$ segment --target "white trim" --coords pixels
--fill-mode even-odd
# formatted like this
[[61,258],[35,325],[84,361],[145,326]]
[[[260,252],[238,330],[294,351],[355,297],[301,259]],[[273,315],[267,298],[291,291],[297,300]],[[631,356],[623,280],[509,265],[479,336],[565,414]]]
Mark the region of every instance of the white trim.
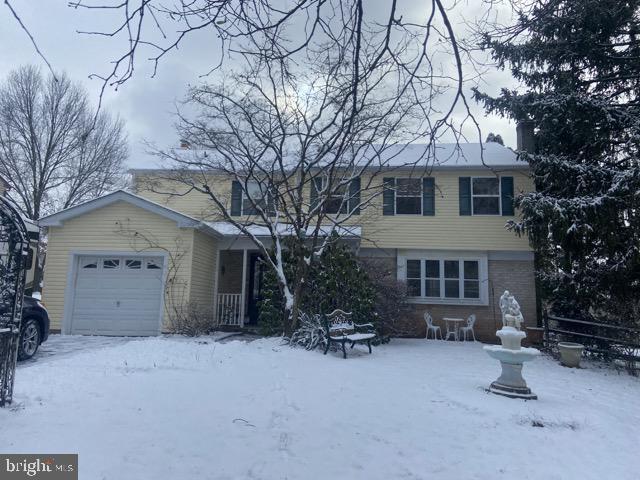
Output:
[[[502,205],[501,176],[472,176],[470,181],[471,211],[471,216],[478,216],[493,217],[502,216]],[[474,179],[486,179],[484,178],[493,179],[497,179],[498,183],[498,214],[476,214],[474,211],[474,197],[483,198],[495,198],[497,195],[474,195],[473,190],[473,185]]]
[[242,277],[241,294],[240,317],[239,321],[241,329],[244,325],[246,305],[246,286],[247,280],[246,276],[247,264],[247,254],[248,250],[243,248],[243,256]]
[[162,334],[163,321],[168,258],[167,252],[159,251],[149,251],[141,252],[122,250],[97,251],[91,250],[74,250],[69,252],[68,258],[67,275],[63,313],[61,325],[61,333],[67,335],[71,334],[72,328],[73,309],[75,298],[75,289],[77,277],[79,258],[86,256],[93,256],[104,257],[108,256],[127,257],[163,257],[163,266],[161,282],[160,308],[159,319],[159,327],[158,332]]
[[209,234],[217,237],[221,237],[220,233],[206,223],[144,198],[122,190],[114,192],[73,207],[68,208],[57,213],[44,217],[38,221],[39,225],[44,227],[57,226],[62,226],[65,221],[107,206],[119,201],[125,202],[147,211],[175,221],[178,227],[185,228],[195,228]]
[[[469,305],[476,305],[485,306],[489,304],[488,285],[489,281],[488,262],[488,256],[486,252],[466,252],[427,250],[399,250],[397,258],[397,279],[406,282],[406,264],[407,260],[421,260],[421,293],[424,292],[424,270],[423,268],[425,260],[436,260],[440,261],[440,289],[441,297],[437,298],[433,297],[408,297],[409,303],[424,304]],[[459,268],[462,270],[464,261],[477,261],[479,269],[479,299],[465,298],[444,298],[444,277],[443,264],[444,260],[455,260],[460,262]],[[461,286],[460,293],[463,293],[463,284],[464,280],[463,275],[460,275],[459,280]]]
[[215,268],[213,286],[213,312],[214,320],[217,324],[218,320],[217,316],[218,308],[218,291],[220,278],[220,249],[218,244],[216,247],[216,253]]

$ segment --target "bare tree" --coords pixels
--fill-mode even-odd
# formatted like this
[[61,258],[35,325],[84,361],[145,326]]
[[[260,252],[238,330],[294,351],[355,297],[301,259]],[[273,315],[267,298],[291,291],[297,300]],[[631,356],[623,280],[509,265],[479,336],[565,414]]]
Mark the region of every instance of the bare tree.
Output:
[[[419,45],[411,32],[388,47],[390,55],[381,54],[370,36],[359,37],[343,30],[341,34],[326,35],[321,42],[307,45],[301,63],[292,55],[265,58],[259,54],[246,56],[246,62],[240,70],[226,75],[219,83],[192,88],[187,102],[199,109],[198,117],[180,116],[179,132],[195,149],[187,151],[158,151],[169,164],[169,172],[163,178],[189,187],[181,195],[196,191],[208,196],[229,223],[251,239],[276,274],[285,303],[285,334],[291,334],[297,324],[299,304],[310,268],[328,244],[363,221],[363,216],[379,205],[373,201],[385,191],[379,174],[399,166],[410,166],[424,173],[437,136],[447,129],[448,112],[439,112],[435,102],[447,87],[435,79],[428,62],[408,68],[402,59],[413,58]],[[230,200],[228,190],[217,188],[213,173],[222,173],[232,178],[237,187]],[[256,53],[274,45],[268,36],[257,34],[252,37]],[[293,271],[285,272],[284,248],[289,248],[295,259]],[[408,146],[419,140],[425,143],[409,157],[404,156]],[[167,182],[158,182],[149,186],[160,193],[177,194],[163,189]],[[267,242],[257,233],[256,226],[269,237]]]
[[[103,81],[102,93],[110,86],[117,89],[133,76],[140,58],[152,60],[155,75],[160,61],[186,43],[186,38],[212,31],[220,48],[208,74],[223,73],[220,65],[243,66],[237,74],[225,69],[222,81],[191,91],[191,101],[202,109],[197,119],[180,116],[181,134],[204,153],[187,155],[160,152],[173,168],[171,178],[209,196],[228,221],[254,241],[278,276],[289,316],[286,329],[289,334],[297,322],[297,305],[308,269],[335,232],[351,224],[356,211],[368,209],[382,190],[376,175],[391,167],[407,145],[418,140],[425,145],[423,154],[413,160],[414,167],[426,170],[437,139],[448,131],[459,139],[461,126],[468,120],[475,124],[464,91],[463,65],[465,53],[456,38],[449,16],[449,7],[441,0],[428,0],[417,10],[411,2],[366,3],[362,0],[295,0],[291,2],[272,0],[179,0],[169,3],[158,0],[92,2],[88,0],[69,1],[70,7],[106,14],[117,22],[110,31],[85,30],[84,34],[124,40],[125,48],[106,73],[92,76]],[[210,171],[224,172],[234,179],[251,213],[246,221],[232,214],[228,199],[212,186]],[[284,235],[291,237],[297,265],[293,278],[285,278],[282,257]],[[267,230],[275,252],[253,233],[255,225]],[[357,197],[351,186],[360,181]]]
[[44,77],[36,67],[26,66],[10,73],[0,88],[0,173],[10,185],[9,195],[15,200],[29,218],[36,219],[59,208],[66,208],[103,194],[117,187],[123,180],[123,166],[128,154],[127,140],[122,120],[110,118],[107,112],[101,112],[96,118],[94,109],[89,104],[86,91],[64,75]]

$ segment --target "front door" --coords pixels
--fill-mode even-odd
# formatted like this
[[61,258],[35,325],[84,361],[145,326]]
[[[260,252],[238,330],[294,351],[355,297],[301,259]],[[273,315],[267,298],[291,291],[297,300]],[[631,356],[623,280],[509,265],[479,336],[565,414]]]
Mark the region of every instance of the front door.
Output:
[[248,310],[249,324],[253,325],[257,324],[259,312],[259,302],[261,299],[263,277],[265,266],[259,253],[254,252],[250,254],[249,263],[249,274],[248,297]]

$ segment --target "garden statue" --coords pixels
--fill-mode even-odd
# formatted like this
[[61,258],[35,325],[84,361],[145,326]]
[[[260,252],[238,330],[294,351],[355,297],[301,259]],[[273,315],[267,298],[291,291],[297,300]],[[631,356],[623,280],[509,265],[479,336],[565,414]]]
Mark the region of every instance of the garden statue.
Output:
[[491,357],[500,361],[502,372],[499,378],[490,385],[489,392],[513,398],[532,399],[537,399],[536,395],[529,389],[521,373],[524,362],[533,360],[540,352],[533,348],[523,348],[520,344],[527,334],[519,328],[524,320],[520,307],[512,294],[507,289],[500,298],[499,304],[502,314],[503,327],[495,333],[501,339],[501,345],[488,345],[483,348]]
[[520,330],[521,325],[524,321],[519,304],[513,295],[512,296],[508,290],[506,290],[500,298],[500,303],[499,303],[502,314],[502,319],[503,327],[513,327],[518,330]]

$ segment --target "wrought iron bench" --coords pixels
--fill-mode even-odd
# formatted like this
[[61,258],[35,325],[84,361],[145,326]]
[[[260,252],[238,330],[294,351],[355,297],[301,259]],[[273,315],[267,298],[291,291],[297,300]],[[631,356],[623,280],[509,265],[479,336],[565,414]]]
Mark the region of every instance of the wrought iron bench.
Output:
[[348,358],[347,357],[345,346],[347,342],[351,343],[351,349],[358,343],[366,343],[370,354],[372,353],[371,342],[376,336],[374,327],[371,323],[363,324],[355,324],[351,319],[352,314],[337,309],[325,316],[326,343],[324,353],[326,355],[332,343],[341,345],[344,359]]

